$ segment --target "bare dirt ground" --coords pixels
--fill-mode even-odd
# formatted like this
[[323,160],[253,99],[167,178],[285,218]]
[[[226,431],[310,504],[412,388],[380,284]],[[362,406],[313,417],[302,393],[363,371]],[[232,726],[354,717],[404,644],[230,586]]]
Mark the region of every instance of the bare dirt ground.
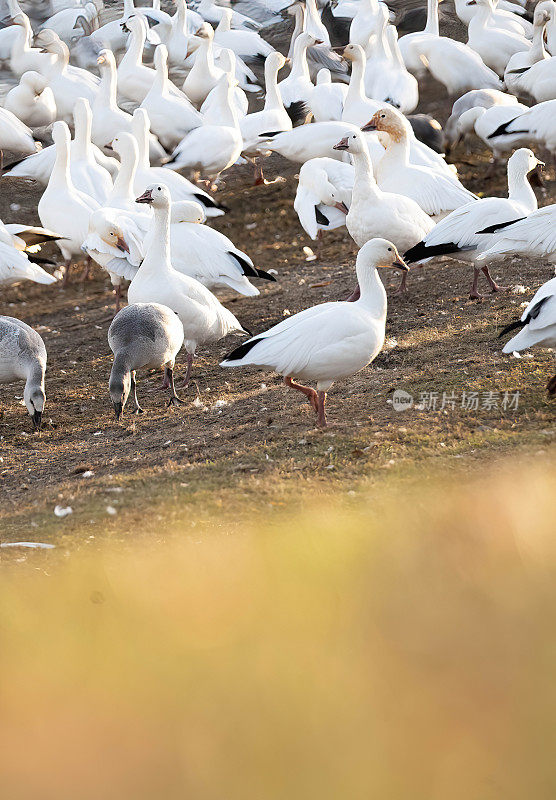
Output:
[[[467,299],[473,270],[467,264],[441,259],[411,273],[409,297],[389,296],[386,349],[370,368],[334,387],[329,396],[330,431],[316,432],[312,411],[299,395],[286,389],[277,376],[260,371],[222,370],[218,362],[239,340],[232,337],[200,352],[194,368],[195,384],[182,395],[189,402],[178,410],[167,408],[158,375],[140,375],[137,391],[146,413],[138,417],[126,412],[122,424],[115,423],[107,389],[111,358],[106,336],[115,306],[108,279],[98,267],[84,284],[76,267],[70,286],[42,287],[27,283],[1,292],[0,313],[17,316],[39,330],[48,348],[47,403],[43,433],[33,436],[27,412],[18,402],[24,388],[20,384],[0,387],[0,527],[6,537],[46,538],[90,526],[111,532],[115,515],[128,532],[156,531],[174,500],[202,515],[222,506],[237,523],[253,508],[274,508],[289,500],[302,500],[306,489],[328,492],[330,487],[351,488],[362,481],[371,483],[394,470],[420,471],[425,464],[446,469],[474,469],[483,459],[522,453],[545,453],[552,444],[554,405],[545,394],[546,381],[555,371],[552,354],[542,350],[520,360],[501,355],[500,328],[520,315],[522,305],[553,272],[546,264],[514,259],[493,271],[511,289],[480,302]],[[344,228],[326,235],[318,250],[302,231],[293,208],[297,167],[276,156],[266,163],[267,177],[284,179],[270,185],[253,187],[251,169],[242,166],[229,171],[219,197],[231,210],[212,224],[227,235],[262,268],[277,270],[277,283],[258,282],[262,296],[248,299],[223,293],[220,297],[248,329],[258,332],[295,312],[319,302],[344,298],[353,289],[356,248]],[[2,179],[0,186],[0,217],[5,221],[35,221],[39,191],[32,183]],[[468,188],[486,195],[506,192],[504,170],[486,180],[487,152],[455,153],[460,176]],[[421,393],[439,393],[436,410],[393,411],[390,397],[396,388],[410,392],[418,403]],[[450,110],[442,88],[434,84],[424,92],[422,107],[444,121]],[[536,190],[542,206],[556,199],[554,171],[546,172],[544,189]],[[479,392],[479,409],[460,408],[463,392]],[[505,391],[519,392],[519,408],[501,408]],[[62,523],[52,514],[55,505],[71,506],[74,513]],[[441,410],[443,392],[458,398]],[[307,262],[304,246],[312,247],[319,257]],[[493,391],[496,407],[484,398]]]

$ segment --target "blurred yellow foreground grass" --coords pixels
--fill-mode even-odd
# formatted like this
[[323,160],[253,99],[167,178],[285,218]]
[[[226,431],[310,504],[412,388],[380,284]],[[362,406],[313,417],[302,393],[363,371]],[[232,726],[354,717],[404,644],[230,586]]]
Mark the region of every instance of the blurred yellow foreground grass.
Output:
[[321,507],[269,527],[262,518],[241,533],[179,534],[179,524],[157,548],[140,539],[137,546],[59,557],[34,552],[24,564],[13,563],[3,570],[0,591],[0,758],[2,762],[2,796],[8,800],[175,800],[291,800],[379,798],[383,800],[552,800],[556,795],[556,536],[555,515],[556,471],[515,466],[463,484],[423,482],[392,495],[376,496],[347,513]]

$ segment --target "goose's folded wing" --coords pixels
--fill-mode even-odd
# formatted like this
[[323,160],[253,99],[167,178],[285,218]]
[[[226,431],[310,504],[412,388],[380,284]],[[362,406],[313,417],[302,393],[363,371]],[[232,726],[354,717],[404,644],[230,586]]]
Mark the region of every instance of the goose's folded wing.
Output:
[[360,316],[353,307],[346,309],[347,304],[331,302],[307,309],[287,319],[265,332],[244,343],[239,350],[238,356],[246,349],[246,356],[234,357],[233,353],[223,362],[223,366],[232,366],[239,363],[270,367],[283,374],[293,375],[303,372],[309,362],[326,352],[326,359],[335,358],[339,364],[352,347],[354,338],[361,336],[364,326]]
[[556,205],[551,205],[540,209],[527,217],[505,228],[495,235],[490,250],[498,252],[510,251],[528,252],[542,256],[551,254],[556,252]]
[[488,198],[484,200],[473,201],[458,208],[438,223],[425,240],[427,248],[448,243],[452,243],[458,248],[478,246],[481,240],[478,232],[493,225],[506,223],[523,215],[504,198]]

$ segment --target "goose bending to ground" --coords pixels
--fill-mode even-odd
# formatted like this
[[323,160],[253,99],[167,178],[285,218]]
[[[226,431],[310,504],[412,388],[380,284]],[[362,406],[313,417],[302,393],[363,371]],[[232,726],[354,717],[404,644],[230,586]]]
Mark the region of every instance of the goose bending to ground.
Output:
[[[334,146],[347,133],[360,133],[359,127],[345,122],[330,121],[326,122],[313,123],[294,128],[290,131],[276,134],[261,135],[262,148],[279,153],[289,160],[300,163],[319,157],[327,157],[342,161],[348,160],[344,154],[337,151]],[[374,135],[366,135],[370,156],[373,161],[378,160],[382,155],[384,150]]]
[[10,111],[4,108],[0,108],[0,151],[7,151],[15,153],[31,154],[36,152],[37,148],[36,144],[33,138],[32,131],[23,123]]
[[473,133],[481,139],[488,149],[493,151],[493,159],[491,168],[487,173],[487,178],[495,172],[497,162],[508,152],[521,143],[522,139],[522,134],[512,135],[508,134],[491,138],[492,134],[504,123],[514,120],[518,114],[527,112],[529,108],[519,103],[511,105],[497,105],[487,109],[479,106],[470,109],[462,114],[459,118],[456,125],[456,144],[468,134]]
[[308,236],[314,240],[320,238],[322,230],[333,230],[346,224],[347,213],[351,204],[354,181],[354,169],[352,165],[329,158],[316,158],[302,164],[299,174],[299,181],[294,202],[294,208],[301,224]]
[[203,124],[203,116],[191,103],[186,96],[178,97],[170,92],[168,86],[167,51],[165,46],[161,44],[156,49],[154,59],[156,78],[140,106],[148,112],[151,129],[156,135],[165,149],[170,151],[174,149],[187,133]]
[[234,102],[234,86],[237,81],[228,74],[224,74],[218,83],[218,93],[216,98],[220,109],[219,119],[212,124],[206,124],[188,133],[173,152],[171,157],[165,165],[165,169],[178,170],[183,169],[198,170],[216,184],[222,172],[234,164],[241,154],[243,143]]
[[508,183],[508,198],[492,197],[481,199],[457,209],[438,223],[432,231],[419,243],[404,253],[404,258],[410,263],[419,263],[439,255],[448,255],[460,260],[474,262],[474,274],[470,297],[475,300],[480,298],[477,287],[481,268],[493,291],[500,289],[492,279],[486,266],[480,267],[475,263],[492,242],[492,232],[498,225],[502,228],[535,212],[537,208],[537,200],[527,178],[528,174],[538,166],[542,164],[529,149],[523,148],[516,151],[510,158],[507,165]]
[[[98,56],[97,64],[100,71],[101,79],[98,94],[92,106],[93,117],[92,134],[92,140],[98,147],[106,149],[119,132],[132,132],[132,116],[119,108],[117,104],[117,74],[115,58],[111,50],[102,50]],[[166,153],[154,135],[149,130],[148,143],[150,160],[158,164],[166,157]]]
[[172,204],[171,211],[170,239],[172,264],[176,270],[197,280],[209,289],[222,288],[230,288],[245,296],[258,296],[261,292],[250,282],[249,278],[259,278],[275,282],[274,276],[255,267],[249,256],[234,246],[233,242],[221,233],[207,226],[201,224],[204,220],[204,215],[198,203],[182,202]]
[[377,183],[381,190],[388,192],[398,192],[414,200],[431,217],[438,219],[462,205],[477,199],[476,195],[468,191],[459,181],[456,176],[431,171],[424,167],[410,164],[410,152],[409,145],[411,126],[403,115],[394,108],[383,108],[375,113],[369,123],[362,127],[362,131],[377,131],[387,135],[384,155],[374,166],[374,173]]
[[7,316],[0,316],[0,383],[9,383],[21,380],[25,381],[24,394],[24,401],[28,412],[32,419],[34,430],[40,430],[46,401],[45,386],[45,377],[47,362],[47,351],[43,340],[38,333],[25,323],[15,318]]
[[154,181],[162,181],[168,188],[173,202],[184,201],[195,201],[202,205],[207,217],[221,216],[228,209],[219,203],[200,187],[194,184],[181,175],[171,170],[150,166],[148,151],[149,121],[148,116],[144,109],[139,108],[135,110],[133,117],[132,130],[137,142],[139,150],[139,158],[136,176],[134,184],[134,192],[136,196],[140,194],[146,185],[150,185]]
[[269,44],[255,31],[251,31],[243,29],[232,29],[232,23],[233,11],[229,8],[224,8],[224,12],[218,25],[215,31],[214,38],[215,43],[222,47],[231,49],[240,57],[246,61],[266,59],[275,49]]
[[65,261],[65,280],[67,281],[72,258],[82,254],[81,247],[87,236],[90,214],[99,207],[94,199],[75,188],[70,175],[70,135],[67,123],[58,120],[53,127],[52,134],[56,150],[55,163],[46,188],[38,204],[38,213],[43,226],[59,232],[64,238],[57,242]]
[[[434,223],[415,201],[402,195],[381,191],[374,178],[372,165],[364,135],[359,131],[345,137],[335,145],[335,149],[349,152],[353,158],[355,173],[351,205],[346,218],[347,230],[360,248],[371,239],[388,235],[400,251],[405,251],[419,242],[433,229]],[[404,273],[400,291],[406,291],[406,277]]]
[[454,102],[450,116],[445,124],[444,129],[449,149],[453,147],[458,137],[458,133],[456,129],[459,118],[464,112],[472,108],[479,107],[483,107],[487,109],[497,105],[516,105],[518,102],[517,98],[510,94],[505,93],[496,89],[480,89],[468,91]]
[[510,255],[536,256],[552,264],[556,264],[556,204],[551,204],[535,211],[524,218],[506,226],[502,225],[494,228],[493,236],[488,248],[477,257],[477,261],[489,263],[503,259]]
[[[556,347],[556,278],[552,278],[541,286],[525,309],[519,321],[514,322],[505,327],[499,335],[499,339],[516,329],[520,329],[504,346],[502,352],[508,354],[525,350],[535,346]],[[556,394],[556,374],[548,381],[547,388],[550,394]]]
[[55,122],[57,111],[54,95],[48,84],[48,80],[35,71],[28,71],[21,76],[19,84],[10,90],[5,99],[4,108],[14,114],[23,124],[33,128],[45,127]]
[[330,70],[323,68],[317,73],[316,80],[316,84],[311,94],[309,101],[309,108],[316,122],[334,121],[338,121],[342,119],[345,101],[347,94],[348,88],[344,83],[332,82]]
[[468,26],[468,46],[479,54],[485,64],[492,69],[502,78],[508,63],[511,57],[520,52],[525,52],[531,48],[531,43],[522,33],[500,28],[492,18],[494,7],[494,0],[471,0],[478,9]]
[[194,355],[198,345],[216,341],[230,333],[245,333],[244,329],[232,313],[226,309],[208,289],[197,281],[176,271],[171,263],[170,246],[170,194],[165,186],[156,184],[149,187],[136,201],[151,205],[154,211],[153,229],[148,238],[145,257],[128,290],[129,303],[144,302],[157,302],[167,306],[175,312],[183,323],[188,364],[185,385],[189,383]]
[[184,329],[179,317],[169,307],[156,303],[138,303],[129,305],[117,313],[112,322],[108,331],[108,342],[114,356],[109,382],[109,390],[116,418],[120,419],[130,394],[133,400],[135,413],[144,413],[137,399],[136,386],[136,371],[140,369],[164,369],[165,386],[170,389],[171,394],[168,405],[178,405],[182,402],[176,394],[173,373],[176,357],[183,344],[184,338]]
[[[384,344],[387,307],[387,295],[377,270],[386,266],[408,271],[393,242],[377,238],[366,243],[359,252],[356,263],[356,270],[359,287],[359,298],[353,302],[329,302],[305,310],[292,316],[265,332],[252,338],[234,350],[221,364],[225,367],[246,366],[250,365],[271,369],[283,376],[286,385],[304,394],[317,414],[317,425],[326,427],[325,405],[326,394],[334,383],[350,376],[365,368],[376,358]],[[307,382],[316,383],[317,391],[304,385],[294,382],[294,378]]]

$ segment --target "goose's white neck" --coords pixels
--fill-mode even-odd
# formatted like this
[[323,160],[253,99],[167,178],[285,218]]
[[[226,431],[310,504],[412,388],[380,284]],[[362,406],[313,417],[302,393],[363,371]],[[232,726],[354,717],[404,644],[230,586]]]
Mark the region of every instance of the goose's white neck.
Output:
[[165,272],[171,272],[172,268],[170,256],[170,207],[161,206],[163,207],[153,207],[154,215],[153,223],[146,242],[147,245],[145,257],[141,265],[140,270],[143,274],[154,274],[158,276]]
[[493,10],[490,6],[486,5],[481,5],[474,16],[472,22],[474,28],[482,28],[484,29],[488,26],[491,19]]
[[150,168],[148,133],[144,125],[140,125],[134,122],[132,126],[132,131],[137,142],[138,150],[138,165],[145,170]]
[[140,30],[134,30],[131,35],[131,42],[130,42],[126,53],[122,61],[126,60],[138,66],[142,65],[142,59],[145,42],[145,32],[141,25]]
[[265,111],[274,110],[284,110],[283,103],[278,85],[277,76],[278,78],[278,65],[275,63],[267,63],[265,65],[265,86],[266,92],[264,109]]
[[386,30],[387,41],[389,48],[392,62],[405,71],[406,70],[402,55],[399,47],[397,34],[394,26],[390,25]]
[[178,0],[177,10],[172,20],[173,33],[179,33],[187,36],[187,23],[188,9],[185,0]]
[[380,160],[380,167],[381,171],[392,168],[402,166],[407,166],[410,161],[410,146],[408,137],[405,131],[395,138],[389,135],[385,138],[386,144],[385,150]]
[[90,113],[80,111],[76,116],[75,120],[74,153],[76,159],[81,159],[89,161],[92,159],[91,130],[92,132],[92,117]]
[[352,68],[351,75],[345,102],[345,109],[359,101],[366,98],[364,83],[364,79],[366,63],[366,59],[362,56],[352,61]]
[[544,37],[546,24],[534,26],[534,29],[532,41],[532,46],[529,52],[529,58],[532,64],[545,59],[548,57],[544,45]]
[[387,22],[382,15],[379,20],[376,33],[375,46],[373,54],[377,61],[380,60],[390,60],[390,53],[386,41],[386,24]]
[[113,64],[109,62],[104,67],[101,74],[101,78],[97,97],[99,107],[104,107],[114,111],[117,105],[117,74]]
[[71,179],[70,170],[70,153],[69,142],[65,137],[56,143],[56,154],[54,166],[49,181],[49,188],[56,190],[70,192],[75,190]]
[[155,79],[153,83],[152,91],[156,94],[163,96],[167,95],[168,91],[168,71],[167,64],[162,61],[156,64],[155,68],[156,72]]
[[509,199],[519,203],[532,211],[537,209],[537,199],[531,186],[528,179],[526,170],[520,165],[516,165],[508,162],[508,181]]
[[208,75],[214,77],[216,73],[213,54],[213,49],[212,38],[203,38],[197,50],[194,63],[190,72],[194,74],[201,73],[203,76]]
[[220,113],[217,125],[229,127],[238,128],[238,117],[234,100],[234,89],[228,85],[227,81],[220,81],[215,90],[217,106]]
[[223,14],[221,18],[219,23],[215,31],[222,33],[229,32],[231,29],[231,16],[227,14]]
[[353,153],[352,156],[354,164],[354,175],[353,204],[360,203],[366,203],[370,200],[380,201],[381,192],[374,177],[372,163],[368,151],[365,149],[360,152]]
[[291,72],[289,78],[296,79],[304,78],[310,80],[310,74],[308,66],[306,53],[308,45],[304,40],[299,37],[295,40]]
[[358,264],[356,270],[360,291],[360,297],[356,302],[370,312],[375,319],[385,321],[387,313],[387,295],[377,269],[369,266],[364,267]]
[[134,203],[133,187],[137,169],[137,160],[136,153],[132,150],[123,149],[121,153],[121,164],[115,180],[113,188],[108,201],[109,206],[111,202],[116,206],[116,201],[122,201],[126,203]]
[[427,22],[424,31],[425,33],[438,36],[439,34],[439,23],[438,0],[428,0],[427,9]]
[[124,0],[123,5],[124,5],[123,14],[123,18],[126,19],[130,16],[132,16],[136,11],[134,3],[134,0]]
[[288,53],[288,58],[293,61],[295,44],[299,36],[303,31],[304,25],[304,17],[305,15],[304,8],[300,6],[295,6],[295,22]]

